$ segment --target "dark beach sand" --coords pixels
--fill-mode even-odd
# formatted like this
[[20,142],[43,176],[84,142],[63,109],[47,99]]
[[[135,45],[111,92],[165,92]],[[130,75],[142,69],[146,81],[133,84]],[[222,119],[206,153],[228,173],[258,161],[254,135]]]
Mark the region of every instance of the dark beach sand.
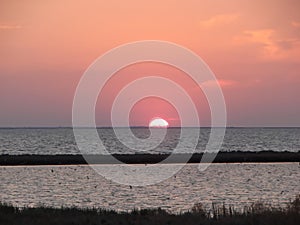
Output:
[[[4,166],[5,165],[64,165],[87,164],[86,159],[88,160],[89,164],[115,164],[116,160],[112,160],[110,156],[98,155],[85,155],[84,157],[81,155],[0,155],[0,165]],[[216,163],[238,163],[261,162],[300,162],[300,152],[284,152],[263,151],[259,152],[219,152],[213,162]],[[117,154],[112,155],[121,162],[129,164],[149,164],[158,163],[167,158],[168,158],[169,154],[135,154],[133,155]],[[198,154],[177,154],[172,155],[172,160],[166,163],[185,163],[186,159],[190,158],[188,163],[199,163],[202,157],[202,153]],[[207,159],[215,155],[213,154],[207,154]]]

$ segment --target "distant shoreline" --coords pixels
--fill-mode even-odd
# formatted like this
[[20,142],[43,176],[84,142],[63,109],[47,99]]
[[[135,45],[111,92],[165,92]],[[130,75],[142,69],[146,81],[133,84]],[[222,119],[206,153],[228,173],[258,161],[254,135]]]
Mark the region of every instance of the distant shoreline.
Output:
[[[133,164],[153,164],[158,163],[168,158],[168,161],[165,163],[186,163],[187,159],[189,159],[187,163],[199,163],[203,155],[202,153],[198,153],[194,154],[173,154],[171,159],[169,158],[170,154],[113,154],[112,156],[121,161],[119,163],[111,159],[111,156],[103,155],[84,155],[86,156],[69,154],[57,155],[0,155],[0,166],[25,165],[66,165],[87,164],[86,159],[89,161],[89,164],[116,164],[120,163]],[[271,151],[249,152],[244,152],[239,151],[235,152],[219,152],[212,163],[256,163],[279,162],[300,162],[300,152],[275,152]],[[214,154],[209,153],[207,158],[214,156]]]
[[[237,129],[241,129],[250,128],[248,129],[254,128],[277,129],[299,129],[300,127],[300,126],[235,126],[219,127],[203,126],[199,127],[195,126],[171,126],[162,129],[185,128],[198,128],[209,129],[214,128]],[[74,129],[72,128],[81,129],[94,129],[94,127],[81,127],[63,126],[31,126],[25,126],[7,127],[3,126],[2,128],[0,125],[0,129]],[[104,129],[123,128],[133,128],[133,129],[137,128],[141,128],[145,129],[150,127],[146,126],[129,126],[131,127],[123,126],[116,127],[106,126],[96,126],[97,129]]]

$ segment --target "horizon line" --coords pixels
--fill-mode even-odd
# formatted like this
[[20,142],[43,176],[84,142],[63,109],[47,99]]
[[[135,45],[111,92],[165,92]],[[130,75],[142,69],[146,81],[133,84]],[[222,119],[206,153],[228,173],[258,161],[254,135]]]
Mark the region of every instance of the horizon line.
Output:
[[[157,129],[167,129],[172,128],[170,129],[177,128],[300,128],[300,126],[229,126],[223,127],[213,126],[215,127],[209,126],[169,126],[167,127],[150,127],[152,128]],[[70,129],[77,128],[82,129],[86,128],[91,129],[95,127],[87,126],[74,127],[72,126],[10,126],[0,126],[0,129]],[[149,126],[118,126],[114,127],[110,126],[96,126],[97,130],[99,128],[113,129],[111,128],[150,128]]]

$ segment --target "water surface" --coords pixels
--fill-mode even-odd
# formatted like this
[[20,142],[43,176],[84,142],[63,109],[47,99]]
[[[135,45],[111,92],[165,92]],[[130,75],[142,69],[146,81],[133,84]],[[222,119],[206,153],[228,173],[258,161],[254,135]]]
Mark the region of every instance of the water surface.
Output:
[[88,166],[38,166],[24,167],[20,166],[10,167],[4,166],[0,168],[0,176],[1,180],[0,187],[0,202],[8,202],[20,206],[37,206],[42,204],[50,206],[57,206],[100,207],[118,210],[130,210],[134,208],[148,208],[159,207],[173,212],[188,211],[194,203],[201,202],[208,207],[212,202],[232,204],[236,207],[241,207],[257,201],[262,201],[283,206],[290,200],[294,199],[296,195],[300,193],[300,168],[298,163],[269,163],[250,164],[213,164],[203,172],[199,172],[196,164],[188,164],[176,175],[158,184],[144,187],[133,187],[117,184],[102,177]]
[[[80,153],[76,145],[72,129],[70,128],[61,128],[43,129],[31,128],[29,129],[0,129],[0,155],[3,154],[17,155],[22,154],[78,154]],[[300,128],[227,128],[223,145],[220,151],[289,151],[296,152],[300,151]],[[133,154],[141,152],[145,153],[142,148],[138,150],[133,150],[128,148],[118,141],[114,134],[114,130],[107,128],[99,128],[98,132],[101,139],[109,153],[129,154]],[[171,153],[176,146],[180,136],[180,129],[176,128],[168,129],[166,137],[158,147],[146,152],[151,154],[164,153]],[[210,128],[201,128],[199,141],[195,152],[202,152],[206,146],[210,132]],[[133,133],[141,138],[145,138],[149,136],[149,129],[143,128],[133,128]],[[182,151],[184,153],[191,152],[188,140]],[[98,153],[97,147],[91,149],[89,153],[94,154]],[[124,136],[129,135],[124,131]],[[192,130],[196,128],[184,128]]]

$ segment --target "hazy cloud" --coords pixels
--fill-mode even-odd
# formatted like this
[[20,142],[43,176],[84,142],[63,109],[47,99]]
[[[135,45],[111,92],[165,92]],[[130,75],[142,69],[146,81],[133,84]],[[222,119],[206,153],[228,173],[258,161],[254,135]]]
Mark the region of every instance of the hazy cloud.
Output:
[[19,29],[23,27],[19,25],[12,25],[4,24],[0,24],[0,30],[4,30]]
[[239,82],[232,80],[219,79],[217,80],[210,80],[206,81],[200,85],[207,87],[208,88],[214,88],[218,86],[219,84],[222,88],[226,87],[230,87],[234,86]]
[[233,22],[239,18],[239,14],[235,13],[236,14],[219,14],[212,17],[206,20],[202,20],[200,23],[201,26],[206,27],[211,27],[219,25],[228,24],[232,23]]
[[260,29],[258,30],[246,30],[240,35],[234,38],[235,43],[244,45],[251,44],[258,44],[262,47],[259,54],[264,58],[269,59],[280,59],[285,58],[289,56],[292,51],[296,52],[296,49],[299,49],[300,40],[296,37],[291,37],[281,38],[279,32],[273,29]]
[[291,24],[293,27],[300,28],[300,22],[292,21]]
[[270,29],[264,29],[262,30],[252,30],[244,31],[245,36],[245,39],[251,42],[257,43],[261,43],[263,46],[263,50],[264,54],[269,55],[275,54],[278,50],[278,46],[276,42],[274,41],[273,36],[275,32],[274,30]]

